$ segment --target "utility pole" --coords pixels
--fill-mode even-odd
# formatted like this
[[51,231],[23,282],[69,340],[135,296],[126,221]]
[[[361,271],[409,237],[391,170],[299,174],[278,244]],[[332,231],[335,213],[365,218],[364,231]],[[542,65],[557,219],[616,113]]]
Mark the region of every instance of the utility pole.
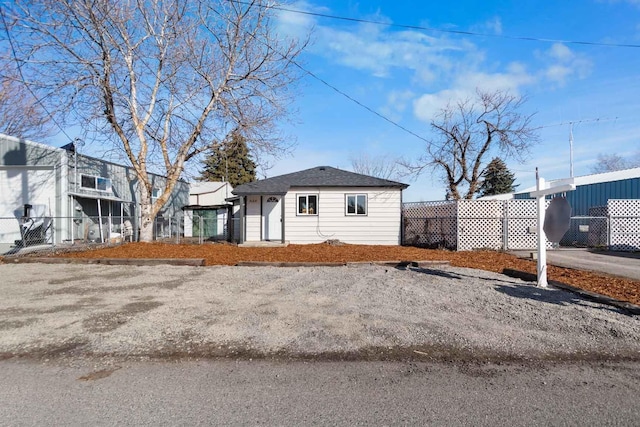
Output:
[[569,143],[570,147],[570,177],[573,178],[574,176],[574,164],[573,145],[574,141],[573,134],[573,125],[582,123],[597,122],[614,121],[618,119],[618,116],[613,118],[604,118],[584,119],[572,121],[563,122],[555,124],[547,125],[539,127],[538,129],[557,126],[563,126],[568,124],[570,127]]
[[569,138],[570,146],[570,177],[573,178],[574,176],[574,172],[573,163],[574,165],[573,156],[573,122],[570,122],[570,140]]

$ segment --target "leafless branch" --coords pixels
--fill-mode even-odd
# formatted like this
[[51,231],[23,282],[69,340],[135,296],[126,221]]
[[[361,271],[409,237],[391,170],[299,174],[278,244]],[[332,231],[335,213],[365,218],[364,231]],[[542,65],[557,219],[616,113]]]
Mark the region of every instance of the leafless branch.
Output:
[[431,125],[434,136],[426,147],[424,155],[414,161],[405,159],[400,162],[406,171],[414,175],[418,175],[428,171],[440,176],[446,185],[448,194],[455,199],[471,199],[477,193],[488,159],[498,153],[504,158],[513,158],[521,162],[525,159],[531,147],[538,142],[538,137],[531,125],[532,116],[520,112],[526,99],[503,91],[486,92],[478,90],[474,99],[459,100],[442,109]]
[[[8,8],[20,56],[42,96],[66,119],[123,151],[141,181],[143,222],[142,239],[146,238],[147,225],[167,201],[187,162],[207,150],[212,141],[221,140],[231,129],[241,129],[254,154],[278,155],[290,148],[290,143],[279,139],[274,129],[275,123],[286,117],[294,83],[299,76],[296,68],[291,66],[305,45],[304,41],[286,40],[272,29],[272,1],[231,2],[224,0],[138,0],[131,2],[116,2],[109,0],[17,0]],[[155,203],[151,202],[149,171],[168,176],[167,186]]]

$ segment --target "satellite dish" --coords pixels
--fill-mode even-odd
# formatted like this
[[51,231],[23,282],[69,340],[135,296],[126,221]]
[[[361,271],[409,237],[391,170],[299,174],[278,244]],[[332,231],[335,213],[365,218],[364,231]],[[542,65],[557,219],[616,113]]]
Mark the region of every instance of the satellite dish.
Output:
[[557,197],[552,199],[545,213],[545,217],[543,229],[549,241],[559,243],[561,239],[568,230],[570,226],[571,208],[565,197]]

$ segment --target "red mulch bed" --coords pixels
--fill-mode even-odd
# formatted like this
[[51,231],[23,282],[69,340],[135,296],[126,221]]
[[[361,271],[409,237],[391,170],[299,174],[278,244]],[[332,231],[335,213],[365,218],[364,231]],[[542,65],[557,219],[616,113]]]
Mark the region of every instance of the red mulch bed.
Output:
[[[521,259],[510,254],[494,251],[453,252],[442,250],[433,250],[400,246],[352,245],[332,245],[328,244],[292,245],[276,248],[256,248],[240,247],[230,244],[205,244],[129,243],[124,245],[54,255],[75,258],[204,258],[206,265],[234,265],[241,261],[296,262],[324,262],[405,261],[447,260],[454,266],[473,268],[501,273],[507,268],[536,274],[536,265],[535,261]],[[548,266],[548,279],[557,281],[633,304],[640,305],[640,282],[628,279],[591,272],[552,266]]]

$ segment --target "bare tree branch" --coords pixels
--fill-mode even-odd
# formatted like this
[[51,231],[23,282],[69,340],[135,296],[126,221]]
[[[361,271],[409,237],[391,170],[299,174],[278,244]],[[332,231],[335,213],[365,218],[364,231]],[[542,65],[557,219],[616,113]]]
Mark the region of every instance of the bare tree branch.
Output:
[[20,138],[41,140],[53,134],[53,129],[50,116],[42,107],[34,96],[28,90],[12,63],[6,59],[0,59],[0,133],[2,133]]
[[[299,76],[292,63],[305,45],[304,41],[286,40],[271,27],[273,1],[234,2],[223,0],[138,0],[131,2],[116,2],[109,0],[16,0],[9,8],[19,53],[38,91],[67,119],[122,151],[135,171],[140,184],[142,217],[141,240],[151,240],[151,225],[155,216],[167,201],[187,162],[211,147],[212,141],[221,141],[232,129],[240,129],[254,154],[279,155],[291,147],[274,132],[275,123],[286,116],[289,102],[292,98],[292,85]],[[148,172],[160,173],[168,177],[166,188],[154,203],[151,198],[152,186]]]
[[596,174],[617,171],[636,167],[640,167],[640,151],[638,151],[634,157],[626,158],[618,154],[598,154],[596,164],[591,167],[591,172]]
[[379,157],[371,156],[366,153],[363,153],[358,156],[354,156],[350,157],[351,166],[354,172],[384,179],[395,180],[399,178],[399,165],[396,160],[381,156]]
[[445,107],[430,125],[436,136],[426,145],[425,154],[415,160],[403,159],[400,163],[410,173],[416,176],[428,171],[441,177],[447,187],[447,195],[454,199],[471,199],[478,192],[489,155],[499,154],[504,158],[512,158],[523,162],[531,146],[538,142],[538,137],[531,125],[532,115],[526,115],[520,112],[525,99],[503,91],[485,92],[478,90],[476,98],[458,101]]

